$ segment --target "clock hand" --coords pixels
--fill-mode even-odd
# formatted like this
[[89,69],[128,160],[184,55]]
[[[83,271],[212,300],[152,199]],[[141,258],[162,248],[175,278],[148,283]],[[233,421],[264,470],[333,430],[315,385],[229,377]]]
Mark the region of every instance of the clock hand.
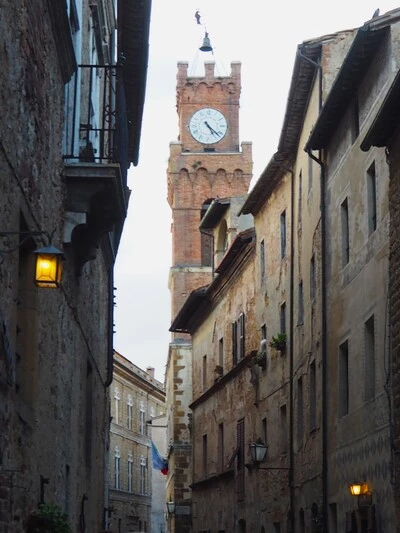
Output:
[[213,136],[215,133],[213,129],[208,123],[206,120],[204,123],[210,131]]
[[205,121],[205,125],[207,126],[213,136],[214,135],[220,136],[220,133],[216,132],[208,123],[209,122]]

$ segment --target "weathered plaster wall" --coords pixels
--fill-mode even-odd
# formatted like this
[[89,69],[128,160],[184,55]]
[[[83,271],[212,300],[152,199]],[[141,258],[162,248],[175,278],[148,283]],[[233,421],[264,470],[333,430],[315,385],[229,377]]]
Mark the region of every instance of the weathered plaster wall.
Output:
[[[395,53],[392,59],[392,47],[389,40],[383,43],[360,85],[358,96],[359,100],[360,134],[353,144],[350,133],[350,111],[346,114],[329,147],[326,204],[329,215],[327,228],[328,264],[328,313],[329,439],[330,500],[336,501],[339,527],[344,527],[347,512],[356,507],[350,495],[342,489],[355,477],[366,480],[373,492],[379,526],[389,531],[394,525],[390,468],[391,464],[389,418],[389,398],[387,389],[389,344],[388,339],[389,227],[389,175],[384,149],[373,149],[366,153],[360,151],[360,144],[382,99],[392,74],[392,61],[397,61]],[[371,399],[366,398],[366,375],[367,341],[365,335],[365,324],[372,316],[374,324],[374,393]],[[349,357],[348,370],[349,387],[348,414],[340,413],[340,346],[348,342]],[[371,233],[368,223],[369,214],[367,176],[373,164],[376,177],[376,229]],[[344,225],[341,212],[343,203],[347,199],[349,215],[349,262],[343,260]],[[393,38],[397,39],[398,28],[394,28]]]

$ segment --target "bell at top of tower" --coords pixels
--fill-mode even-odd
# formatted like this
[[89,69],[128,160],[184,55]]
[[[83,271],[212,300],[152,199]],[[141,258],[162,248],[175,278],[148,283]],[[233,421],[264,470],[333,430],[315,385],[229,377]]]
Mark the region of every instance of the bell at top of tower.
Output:
[[231,74],[227,76],[215,75],[216,64],[212,61],[205,61],[204,66],[204,76],[192,76],[188,74],[188,62],[178,62],[177,87],[177,108],[179,119],[179,139],[182,144],[182,152],[239,152],[239,106],[241,87],[241,62],[231,62]]
[[188,63],[179,63],[177,78],[177,105],[179,120],[179,141],[170,143],[170,154],[167,171],[168,185],[168,201],[172,211],[172,264],[170,280],[170,287],[172,298],[172,316],[174,317],[192,291],[209,283],[212,278],[211,254],[212,246],[212,237],[199,229],[200,223],[210,202],[217,198],[243,197],[247,194],[252,175],[252,143],[243,141],[239,147],[239,104],[241,85],[239,62],[231,63],[231,74],[227,76],[217,76],[214,62],[207,61],[204,65],[204,76],[188,76]]

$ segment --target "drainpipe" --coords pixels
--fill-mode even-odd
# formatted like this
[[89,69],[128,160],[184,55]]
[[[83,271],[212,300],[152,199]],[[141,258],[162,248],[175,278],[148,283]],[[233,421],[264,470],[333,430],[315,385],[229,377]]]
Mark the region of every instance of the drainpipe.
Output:
[[114,323],[114,265],[112,264],[108,272],[108,322],[107,327],[108,331],[107,338],[107,377],[105,383],[105,388],[107,388],[111,385],[113,378],[113,345]]
[[322,332],[322,367],[321,371],[322,375],[322,480],[323,502],[323,532],[328,533],[328,476],[327,443],[328,422],[327,405],[328,396],[327,385],[327,293],[326,270],[326,219],[325,196],[325,166],[322,159],[318,158],[311,153],[311,149],[307,149],[307,153],[320,167],[321,171],[320,178],[320,202],[321,224],[321,310]]

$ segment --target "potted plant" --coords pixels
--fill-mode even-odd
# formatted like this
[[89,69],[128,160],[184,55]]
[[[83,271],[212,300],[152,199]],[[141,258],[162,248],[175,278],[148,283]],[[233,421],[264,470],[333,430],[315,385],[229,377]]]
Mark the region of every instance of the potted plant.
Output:
[[217,365],[214,370],[215,373],[218,377],[223,375],[223,367],[219,365]]
[[255,351],[255,353],[253,355],[253,362],[263,368],[266,366],[267,356],[267,354],[265,350],[261,351]]
[[276,334],[278,335],[273,336],[271,341],[270,342],[270,346],[281,352],[285,352],[286,348],[286,337],[287,339],[286,333],[282,333],[280,332]]
[[31,513],[28,520],[27,527],[27,533],[71,533],[71,528],[68,522],[68,517],[58,505],[54,504],[39,504],[37,509]]

